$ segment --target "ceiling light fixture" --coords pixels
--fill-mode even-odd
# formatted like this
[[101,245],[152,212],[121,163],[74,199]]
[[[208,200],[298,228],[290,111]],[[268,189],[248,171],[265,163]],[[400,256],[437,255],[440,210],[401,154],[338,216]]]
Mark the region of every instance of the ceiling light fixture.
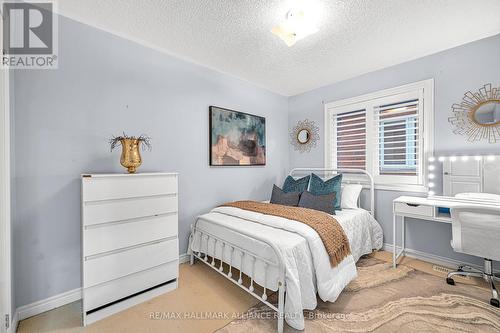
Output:
[[314,15],[311,15],[303,9],[292,9],[287,13],[284,21],[279,25],[273,28],[271,32],[283,40],[287,46],[291,47],[298,41],[318,31],[318,29],[315,24]]

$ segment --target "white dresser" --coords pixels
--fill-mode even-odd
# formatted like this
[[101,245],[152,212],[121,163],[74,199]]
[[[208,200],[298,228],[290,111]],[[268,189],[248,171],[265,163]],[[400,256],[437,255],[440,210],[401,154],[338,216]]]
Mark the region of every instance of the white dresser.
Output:
[[179,259],[178,244],[178,175],[174,173],[144,173],[140,174],[82,174],[82,270],[83,292],[83,322],[84,326],[136,304],[147,300],[177,287]]

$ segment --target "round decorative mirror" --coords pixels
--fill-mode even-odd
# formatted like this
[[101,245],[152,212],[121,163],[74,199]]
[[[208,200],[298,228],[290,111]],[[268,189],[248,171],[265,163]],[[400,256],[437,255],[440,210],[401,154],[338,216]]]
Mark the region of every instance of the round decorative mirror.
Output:
[[310,152],[311,148],[315,147],[319,138],[319,127],[312,121],[306,119],[302,121],[299,121],[295,127],[291,130],[290,135],[290,141],[294,148],[300,152]]
[[475,122],[481,125],[488,126],[495,125],[500,123],[500,100],[490,100],[492,101],[487,101],[480,104],[477,107],[474,111],[473,116]]
[[310,133],[307,129],[303,129],[299,131],[297,135],[297,141],[301,144],[306,144],[310,139]]
[[449,118],[449,122],[452,124],[454,133],[466,136],[468,141],[472,142],[486,140],[490,143],[495,143],[500,140],[500,87],[492,87],[492,84],[486,84],[476,92],[466,92],[460,104],[452,104],[452,110],[453,116]]

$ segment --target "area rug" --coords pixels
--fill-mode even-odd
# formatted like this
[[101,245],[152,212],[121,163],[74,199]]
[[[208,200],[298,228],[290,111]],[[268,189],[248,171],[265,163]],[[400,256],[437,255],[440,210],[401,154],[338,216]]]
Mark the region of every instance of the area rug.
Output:
[[[442,278],[401,265],[396,270],[389,264],[371,257],[365,257],[358,262],[358,278],[350,283],[348,287],[344,290],[335,303],[323,302],[318,299],[318,308],[313,311],[304,311],[306,332],[423,332],[500,332],[500,310],[489,305],[490,293],[488,289],[472,285],[458,283],[454,286],[448,285]],[[219,333],[268,332],[276,332],[275,312],[261,303],[252,308],[241,317],[218,331]],[[296,332],[295,330],[285,325],[285,332]]]

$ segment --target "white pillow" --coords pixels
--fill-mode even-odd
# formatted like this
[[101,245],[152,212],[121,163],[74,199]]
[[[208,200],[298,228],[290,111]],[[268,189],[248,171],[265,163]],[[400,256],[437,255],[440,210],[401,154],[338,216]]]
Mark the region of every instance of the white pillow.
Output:
[[358,184],[345,184],[342,189],[341,198],[341,208],[344,209],[353,209],[358,208],[358,200],[363,187],[362,185]]

